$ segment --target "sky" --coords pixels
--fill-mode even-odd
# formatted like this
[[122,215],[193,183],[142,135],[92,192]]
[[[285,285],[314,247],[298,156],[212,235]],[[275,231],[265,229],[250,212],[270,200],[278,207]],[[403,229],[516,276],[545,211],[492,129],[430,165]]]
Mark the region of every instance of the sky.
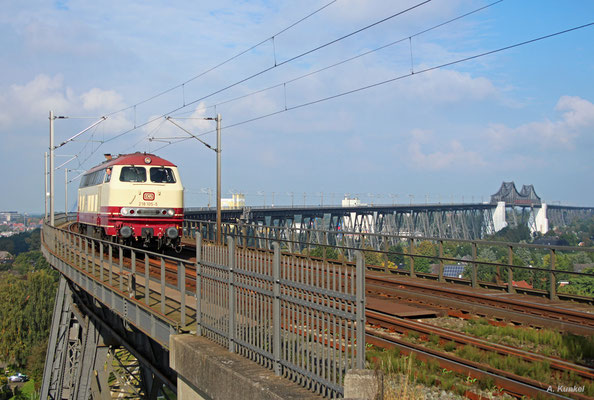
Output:
[[102,122],[56,150],[56,211],[65,209],[65,172],[68,168],[68,210],[75,210],[79,175],[102,161],[105,153],[151,152],[178,164],[185,191],[185,207],[212,205],[216,182],[216,154],[185,131],[216,147],[215,121],[203,119],[222,115],[222,197],[242,192],[251,206],[337,204],[345,195],[372,204],[488,201],[503,181],[534,185],[538,195],[549,204],[594,206],[594,25],[478,58],[474,56],[594,22],[594,1],[505,0],[497,3],[475,0],[389,1],[376,0],[220,1],[33,1],[4,3],[0,20],[0,139],[0,160],[7,184],[0,197],[0,211],[44,212],[44,155],[49,145],[49,110],[68,119],[55,119],[55,142],[60,144],[106,116]]

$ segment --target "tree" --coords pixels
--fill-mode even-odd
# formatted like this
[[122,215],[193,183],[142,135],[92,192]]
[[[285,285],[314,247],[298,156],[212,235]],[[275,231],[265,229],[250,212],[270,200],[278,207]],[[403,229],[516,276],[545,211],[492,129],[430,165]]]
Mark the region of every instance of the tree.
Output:
[[[594,297],[594,276],[590,276],[578,275],[570,279],[570,284],[559,288],[559,292],[578,295]],[[594,275],[594,267],[592,268],[588,268],[583,271],[584,273]]]
[[47,270],[40,271],[30,272],[26,275],[16,276],[7,272],[2,273],[0,281],[0,359],[20,365],[24,364],[34,345],[48,338],[57,283],[57,277],[55,272]]
[[388,260],[394,264],[397,265],[404,263],[404,255],[401,253],[404,253],[404,249],[400,243],[398,243],[398,244],[390,246],[388,249]]
[[305,253],[312,257],[324,258],[324,248],[326,252],[325,258],[328,260],[340,260],[340,256],[339,252],[336,248],[324,246],[318,246],[309,251],[306,249]]
[[[414,255],[428,256],[426,257],[414,257],[414,266],[415,272],[427,273],[431,272],[431,264],[438,261],[434,258],[428,258],[436,256],[436,249],[434,244],[429,241],[422,241],[414,247]],[[406,265],[410,268],[410,257],[406,256],[405,261]]]
[[17,271],[22,274],[26,274],[27,272],[42,269],[49,269],[49,265],[46,260],[41,251],[31,251],[19,254],[16,258],[13,263],[12,269]]

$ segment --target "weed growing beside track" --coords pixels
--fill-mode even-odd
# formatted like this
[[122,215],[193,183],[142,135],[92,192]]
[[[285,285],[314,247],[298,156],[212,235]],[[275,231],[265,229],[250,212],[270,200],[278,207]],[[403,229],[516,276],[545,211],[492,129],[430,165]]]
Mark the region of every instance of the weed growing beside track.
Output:
[[491,341],[497,343],[504,344],[532,351],[548,356],[553,356],[565,360],[583,364],[593,366],[594,362],[594,337],[587,337],[545,329],[522,328],[511,326],[496,326],[492,325],[484,318],[469,320],[463,329],[464,333]]
[[489,377],[479,380],[460,375],[454,372],[440,367],[437,361],[424,362],[417,359],[414,355],[408,356],[401,354],[398,349],[382,349],[371,347],[366,352],[367,361],[371,368],[381,370],[384,374],[384,399],[388,400],[397,399],[407,399],[411,400],[432,398],[441,399],[454,399],[463,398],[469,393],[476,393],[486,397],[493,395],[498,395],[498,399],[504,400],[513,398],[506,394],[502,394]]

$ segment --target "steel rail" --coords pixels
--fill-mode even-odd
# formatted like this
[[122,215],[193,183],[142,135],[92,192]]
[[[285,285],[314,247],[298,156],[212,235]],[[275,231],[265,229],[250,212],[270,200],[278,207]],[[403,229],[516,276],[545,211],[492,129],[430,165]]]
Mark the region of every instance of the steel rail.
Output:
[[456,298],[465,301],[479,302],[486,305],[495,305],[516,311],[540,316],[544,316],[552,320],[560,320],[582,325],[580,326],[589,327],[594,330],[594,314],[584,312],[580,312],[567,308],[563,308],[553,305],[522,301],[515,299],[507,299],[500,296],[496,298],[490,294],[470,293],[444,287],[434,287],[407,280],[399,280],[385,279],[379,276],[374,276],[368,273],[365,278],[371,285],[375,282],[397,286],[407,286],[419,290],[443,296],[444,295],[451,298]]
[[553,323],[555,324],[553,329],[570,332],[581,335],[589,336],[594,334],[594,328],[576,323],[550,318],[545,315],[540,315],[528,314],[524,311],[509,309],[504,309],[492,304],[481,304],[475,301],[470,297],[464,300],[457,299],[450,297],[446,294],[441,293],[441,296],[429,291],[422,292],[418,290],[401,288],[399,284],[385,285],[378,285],[366,280],[366,286],[367,294],[390,295],[390,297],[409,300],[426,305],[436,305],[447,309],[460,311],[460,309],[472,314],[488,315],[507,320],[522,325],[528,324],[533,326],[550,328]]
[[402,352],[406,354],[414,354],[419,360],[424,361],[436,360],[440,365],[440,367],[474,378],[479,379],[486,377],[490,377],[498,387],[503,388],[505,392],[515,397],[522,398],[525,396],[534,397],[541,396],[549,396],[549,398],[587,400],[592,398],[576,393],[572,393],[573,397],[569,397],[562,394],[547,390],[548,386],[536,381],[522,377],[478,363],[466,360],[459,357],[435,350],[425,348],[422,346],[410,343],[370,329],[366,329],[366,342],[381,348],[397,348]]
[[414,331],[429,335],[434,334],[443,339],[450,340],[462,345],[470,344],[482,350],[493,352],[503,355],[509,355],[519,357],[528,362],[541,361],[549,363],[551,367],[558,371],[567,372],[573,372],[585,379],[594,380],[594,369],[557,358],[550,357],[531,352],[514,347],[491,342],[469,335],[421,322],[411,320],[407,320],[394,316],[371,310],[366,310],[366,321],[373,326],[374,322],[383,328],[392,329],[401,333],[409,331]]

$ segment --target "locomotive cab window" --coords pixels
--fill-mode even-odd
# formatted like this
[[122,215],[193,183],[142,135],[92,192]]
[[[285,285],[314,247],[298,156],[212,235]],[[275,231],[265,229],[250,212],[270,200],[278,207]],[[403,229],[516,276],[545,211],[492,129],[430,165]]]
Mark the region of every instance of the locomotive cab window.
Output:
[[150,167],[150,178],[152,182],[157,183],[176,183],[175,177],[171,168],[159,167]]
[[146,182],[146,169],[143,167],[122,167],[120,175],[120,181],[125,182]]

